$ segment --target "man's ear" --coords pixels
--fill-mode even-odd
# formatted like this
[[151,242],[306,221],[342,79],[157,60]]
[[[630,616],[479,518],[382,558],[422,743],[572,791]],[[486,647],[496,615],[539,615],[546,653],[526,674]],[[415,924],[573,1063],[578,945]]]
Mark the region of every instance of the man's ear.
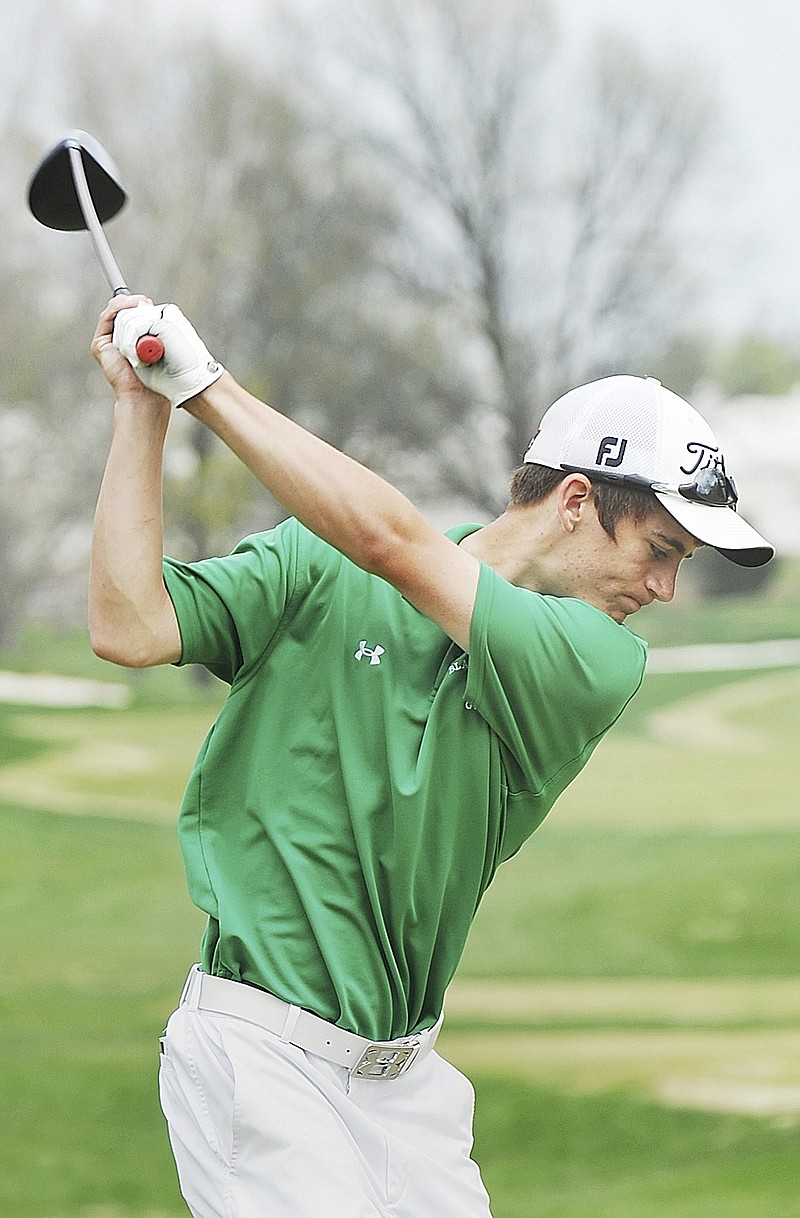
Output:
[[558,488],[556,504],[557,512],[565,532],[573,532],[589,510],[593,505],[593,492],[591,482],[587,476],[578,473],[574,473],[565,478]]

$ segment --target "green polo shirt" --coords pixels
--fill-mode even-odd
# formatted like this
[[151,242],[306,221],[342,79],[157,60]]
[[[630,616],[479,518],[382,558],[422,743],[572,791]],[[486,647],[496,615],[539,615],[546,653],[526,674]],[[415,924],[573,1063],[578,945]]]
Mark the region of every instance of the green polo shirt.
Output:
[[[209,918],[201,960],[206,971],[256,985],[370,1039],[396,1038],[436,1022],[479,903],[496,870],[534,831],[637,689],[643,676],[646,646],[635,635],[583,601],[542,596],[513,586],[482,566],[468,654],[386,582],[363,571],[292,519],[269,532],[246,538],[230,556],[189,565],[165,559],[165,578],[180,624],[183,663],[201,663],[231,685],[229,695],[201,749],[181,807],[180,836],[190,895]],[[450,533],[458,542],[475,526]]]

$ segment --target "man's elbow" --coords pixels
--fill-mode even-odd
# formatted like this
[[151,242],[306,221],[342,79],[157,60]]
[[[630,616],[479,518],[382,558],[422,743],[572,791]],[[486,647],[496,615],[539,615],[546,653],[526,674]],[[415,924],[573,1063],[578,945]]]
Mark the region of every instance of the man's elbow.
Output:
[[419,585],[422,571],[430,573],[431,563],[431,542],[441,543],[441,536],[427,521],[416,513],[410,521],[401,520],[394,524],[366,532],[361,542],[361,555],[358,563],[371,574],[378,576],[394,586],[404,596]]
[[359,539],[356,562],[370,574],[378,576],[394,584],[407,556],[408,548],[407,538],[397,530],[385,528],[364,531]]
[[151,635],[133,637],[121,630],[109,629],[89,620],[89,641],[93,653],[101,659],[119,666],[130,668],[145,668],[168,662]]
[[144,668],[176,662],[181,656],[182,646],[179,628],[172,603],[165,591],[157,603],[143,605],[127,597],[102,595],[90,586],[88,621],[89,642],[94,654],[105,661],[128,668]]

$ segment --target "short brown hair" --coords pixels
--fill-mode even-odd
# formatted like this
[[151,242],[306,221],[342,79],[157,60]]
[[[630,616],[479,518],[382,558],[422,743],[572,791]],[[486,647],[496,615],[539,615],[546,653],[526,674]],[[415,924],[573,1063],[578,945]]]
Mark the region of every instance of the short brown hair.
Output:
[[[658,506],[658,502],[650,489],[617,485],[591,478],[594,502],[600,524],[611,538],[615,538],[617,524],[624,519],[633,519],[637,524],[646,519]],[[567,471],[554,469],[528,462],[516,469],[511,476],[509,507],[523,506],[540,502],[553,492],[568,475]]]

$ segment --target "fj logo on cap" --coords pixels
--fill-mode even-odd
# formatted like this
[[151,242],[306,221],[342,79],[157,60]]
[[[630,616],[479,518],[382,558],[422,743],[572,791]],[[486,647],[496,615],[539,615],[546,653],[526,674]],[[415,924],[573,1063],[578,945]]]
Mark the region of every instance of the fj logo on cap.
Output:
[[595,463],[599,466],[604,466],[617,469],[621,464],[627,447],[627,439],[610,436],[602,438],[599,446]]

